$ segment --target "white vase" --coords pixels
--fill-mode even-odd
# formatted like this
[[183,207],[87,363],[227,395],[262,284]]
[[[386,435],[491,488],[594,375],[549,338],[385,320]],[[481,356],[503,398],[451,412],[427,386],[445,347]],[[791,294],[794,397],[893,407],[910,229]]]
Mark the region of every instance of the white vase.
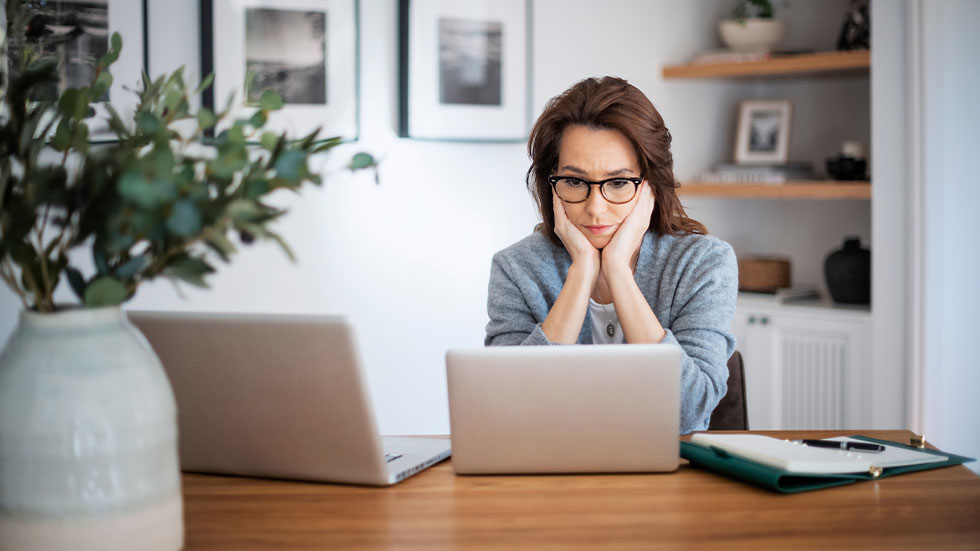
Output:
[[772,50],[781,40],[785,31],[785,23],[779,20],[764,18],[746,18],[742,20],[723,20],[719,22],[719,33],[724,44],[732,50],[745,51],[757,51]]
[[177,443],[176,407],[170,383],[151,347],[118,306],[94,309],[79,309],[49,314],[22,312],[20,322],[0,356],[0,550],[177,550],[183,546],[183,523]]

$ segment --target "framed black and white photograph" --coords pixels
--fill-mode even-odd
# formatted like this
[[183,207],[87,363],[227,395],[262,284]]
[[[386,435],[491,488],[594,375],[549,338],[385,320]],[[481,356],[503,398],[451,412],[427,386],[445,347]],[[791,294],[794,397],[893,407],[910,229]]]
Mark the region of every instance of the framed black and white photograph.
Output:
[[[124,120],[130,120],[138,103],[137,91],[141,88],[141,75],[146,63],[146,49],[144,31],[144,2],[136,0],[55,0],[38,5],[44,25],[44,32],[50,39],[67,38],[56,46],[58,52],[43,52],[47,54],[56,53],[65,60],[60,67],[60,80],[41,92],[36,100],[54,100],[66,89],[92,85],[97,60],[108,52],[110,37],[115,32],[119,32],[122,39],[123,47],[118,60],[109,68],[114,80],[108,91],[94,105],[95,115],[86,121],[91,141],[97,142],[115,139],[114,134],[110,133],[107,121],[108,113],[104,106],[108,101]],[[16,55],[14,48],[8,50],[8,55]]]
[[529,49],[528,0],[485,0],[460,2],[447,0],[399,0],[399,136],[413,138],[488,141],[524,141],[528,133]]
[[787,100],[742,101],[740,108],[734,158],[738,164],[786,164],[788,157],[788,150],[791,116],[791,103]]
[[[359,64],[358,45],[358,2],[354,0],[202,0],[202,74],[215,74],[213,89],[204,95],[204,106],[221,109],[234,93],[236,102],[243,99],[255,103],[265,90],[274,90],[283,97],[284,107],[270,115],[267,128],[276,132],[284,132],[291,138],[301,137],[320,127],[320,137],[340,136],[347,140],[357,140],[359,132],[358,93]],[[246,76],[250,72],[254,75],[248,98],[242,98]]]

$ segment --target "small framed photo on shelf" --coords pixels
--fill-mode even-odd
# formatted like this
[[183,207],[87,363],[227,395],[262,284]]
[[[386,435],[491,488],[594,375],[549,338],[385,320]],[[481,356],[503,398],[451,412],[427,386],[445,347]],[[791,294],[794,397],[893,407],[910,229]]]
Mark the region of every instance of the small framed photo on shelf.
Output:
[[412,138],[477,141],[524,141],[528,133],[529,49],[528,0],[399,0],[399,136]]
[[789,100],[753,100],[741,102],[735,146],[734,159],[738,164],[783,164],[787,163],[792,106]]
[[[109,129],[106,103],[110,104],[124,121],[131,121],[139,101],[137,93],[142,87],[142,73],[146,64],[146,48],[144,32],[144,2],[128,0],[89,0],[40,3],[36,8],[43,14],[44,32],[48,39],[60,42],[54,47],[57,54],[64,59],[59,82],[51,83],[35,100],[54,100],[66,89],[91,85],[97,61],[109,51],[111,36],[118,31],[123,45],[119,58],[108,68],[114,80],[107,92],[93,104],[95,115],[86,120],[90,142],[114,141],[117,137]],[[13,58],[19,51],[15,44],[8,44],[8,66],[14,66]]]
[[297,139],[321,128],[320,138],[339,136],[347,140],[357,140],[359,131],[358,93],[359,89],[358,0],[201,0],[202,77],[214,72],[214,86],[204,92],[204,106],[222,109],[233,94],[239,102],[249,71],[254,77],[247,101],[256,102],[265,90],[274,90],[283,97],[283,108],[270,114],[267,129]]

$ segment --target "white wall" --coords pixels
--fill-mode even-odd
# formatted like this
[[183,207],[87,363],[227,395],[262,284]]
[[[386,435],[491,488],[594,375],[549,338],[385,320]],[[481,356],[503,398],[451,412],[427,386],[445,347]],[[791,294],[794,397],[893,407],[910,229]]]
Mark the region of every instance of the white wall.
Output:
[[[924,433],[938,446],[953,452],[980,458],[980,351],[977,345],[977,314],[980,309],[980,288],[975,281],[980,268],[980,248],[976,239],[980,232],[980,180],[977,176],[975,161],[980,144],[980,105],[980,73],[977,69],[975,54],[980,48],[976,25],[980,20],[980,2],[963,0],[929,0],[913,4],[921,31],[923,121],[924,203],[921,207],[924,221],[923,367],[921,420]],[[980,467],[972,463],[971,468],[980,472]]]
[[[395,138],[397,65],[396,0],[361,0],[361,142],[338,152],[337,158],[364,149],[385,157],[378,188],[368,174],[332,174],[323,189],[307,189],[298,197],[280,198],[292,210],[279,227],[300,261],[291,265],[274,246],[256,245],[238,256],[212,280],[212,290],[185,289],[181,299],[168,282],[160,282],[141,288],[131,308],[347,314],[357,323],[379,422],[384,433],[444,433],[448,431],[443,356],[449,347],[482,345],[490,255],[529,233],[537,220],[523,182],[528,163],[524,144],[454,144],[402,140]],[[843,78],[815,83],[802,82],[662,81],[661,65],[682,62],[697,50],[719,47],[713,23],[727,14],[733,2],[689,2],[630,0],[589,1],[533,0],[533,106],[536,114],[548,99],[583,77],[608,74],[624,76],[647,93],[663,114],[675,139],[673,149],[678,178],[689,178],[730,155],[737,101],[742,98],[789,97],[797,107],[790,155],[817,162],[838,150],[840,140],[855,138],[868,142],[868,79]],[[846,232],[870,237],[869,207],[866,202],[703,201],[689,201],[692,214],[705,222],[713,233],[734,243],[738,252],[792,252],[796,280],[820,283],[820,262]],[[199,69],[198,0],[150,0],[150,70],[156,74],[185,64],[190,75]],[[832,48],[847,0],[828,2],[793,1],[784,13],[792,29],[786,47]],[[0,336],[10,332],[19,306],[7,289],[0,291]]]

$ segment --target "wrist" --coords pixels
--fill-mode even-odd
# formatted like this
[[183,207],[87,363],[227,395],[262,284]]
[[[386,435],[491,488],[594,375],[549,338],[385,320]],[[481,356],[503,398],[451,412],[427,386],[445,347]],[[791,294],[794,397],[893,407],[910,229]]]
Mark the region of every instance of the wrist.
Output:
[[600,264],[598,259],[581,258],[573,261],[569,268],[567,279],[577,279],[581,281],[591,289],[598,277],[600,270]]

